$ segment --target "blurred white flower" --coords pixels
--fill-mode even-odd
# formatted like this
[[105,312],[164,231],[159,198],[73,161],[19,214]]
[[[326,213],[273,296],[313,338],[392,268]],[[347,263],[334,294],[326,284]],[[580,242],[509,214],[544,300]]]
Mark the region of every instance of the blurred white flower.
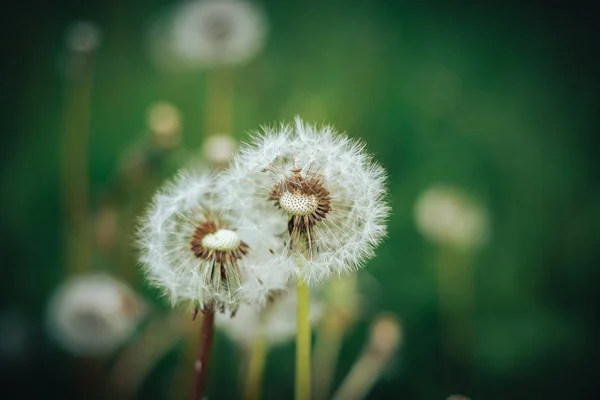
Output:
[[103,36],[102,30],[92,22],[81,20],[71,24],[66,28],[64,37],[65,43],[65,48],[58,60],[58,67],[60,74],[70,80],[78,80],[89,76],[93,68],[93,56],[100,46],[102,42]]
[[266,128],[262,134],[255,137],[254,143],[244,146],[229,168],[218,181],[225,200],[231,208],[252,210],[259,215],[274,215],[279,219],[278,230],[285,238],[285,248],[278,258],[278,267],[294,271],[296,276],[310,284],[321,282],[335,275],[340,275],[359,268],[365,261],[374,255],[374,249],[384,237],[389,208],[386,202],[385,171],[364,150],[364,144],[337,133],[329,126],[318,127],[306,124],[298,117],[293,125],[284,125],[277,129]]
[[76,355],[97,356],[108,355],[124,343],[134,332],[138,323],[147,310],[145,303],[130,289],[123,283],[107,275],[101,274],[90,274],[71,278],[61,285],[53,295],[49,303],[47,319],[50,333],[63,348]]
[[181,127],[182,129],[181,114],[177,107],[170,103],[161,101],[154,103],[148,108],[147,115],[147,126],[153,135],[157,145],[164,148],[170,148],[179,144],[181,137]]
[[204,155],[209,162],[214,165],[227,165],[232,158],[237,147],[237,143],[230,135],[222,134],[216,134],[208,137],[203,144],[203,151]]
[[264,46],[267,30],[267,24],[262,10],[253,2],[242,0],[196,0],[182,3],[169,14],[153,24],[150,33],[150,49],[158,65],[168,69],[179,68],[196,68],[243,64],[256,55]]
[[[294,339],[297,328],[297,320],[296,315],[297,301],[295,288],[290,288],[288,292],[275,293],[267,306],[261,309],[250,305],[242,305],[237,315],[233,319],[223,315],[218,315],[215,322],[217,327],[223,330],[231,340],[245,348],[249,348],[259,336],[262,336],[268,345],[275,346]],[[317,324],[323,313],[323,305],[316,295],[311,297],[310,316],[312,326]]]
[[140,259],[148,279],[171,299],[172,304],[182,301],[187,301],[202,308],[215,306],[221,312],[228,310],[234,315],[240,303],[247,302],[260,305],[264,303],[270,289],[276,290],[286,285],[287,275],[270,272],[268,260],[280,244],[273,234],[273,223],[267,218],[254,220],[232,210],[222,207],[220,198],[215,191],[213,177],[207,174],[194,174],[184,173],[156,195],[152,205],[142,220],[139,235],[141,254]]
[[488,242],[490,234],[490,225],[488,213],[482,206],[456,188],[443,185],[435,185],[426,190],[418,199],[414,210],[417,229],[429,240],[439,243],[464,248],[473,248],[481,246]]
[[67,48],[72,51],[84,53],[91,52],[97,49],[101,44],[103,36],[102,30],[95,24],[89,21],[81,20],[73,23],[67,28],[65,37]]

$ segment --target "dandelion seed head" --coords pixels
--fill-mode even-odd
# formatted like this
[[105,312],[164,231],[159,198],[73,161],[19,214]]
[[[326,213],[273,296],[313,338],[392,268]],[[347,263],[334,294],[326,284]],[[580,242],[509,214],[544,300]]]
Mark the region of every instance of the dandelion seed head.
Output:
[[260,215],[272,215],[276,220],[277,230],[284,238],[284,249],[279,255],[279,262],[283,269],[294,271],[295,276],[311,284],[322,282],[335,275],[343,275],[358,268],[374,255],[374,249],[385,235],[389,208],[386,201],[385,172],[364,150],[364,144],[337,132],[330,126],[319,127],[307,124],[297,117],[294,125],[284,125],[274,128],[265,128],[255,136],[251,143],[243,146],[228,171],[224,173],[219,182],[227,196],[224,200],[234,208],[259,210]]
[[[269,289],[246,283],[255,279],[255,273],[268,274],[273,263],[268,260],[273,257],[268,249],[277,248],[268,220],[259,223],[223,206],[214,184],[214,176],[197,172],[181,174],[175,181],[169,184],[155,196],[153,203],[142,219],[139,235],[141,254],[140,259],[147,278],[170,298],[172,304],[186,302],[195,307],[215,307],[220,311],[234,314],[242,302],[265,303],[261,296],[267,296]],[[266,283],[279,288],[273,277]]]

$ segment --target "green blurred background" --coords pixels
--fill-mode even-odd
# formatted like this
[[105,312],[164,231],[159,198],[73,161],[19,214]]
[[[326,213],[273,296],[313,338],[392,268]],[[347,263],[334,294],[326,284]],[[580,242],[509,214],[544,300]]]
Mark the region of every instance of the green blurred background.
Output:
[[[468,2],[316,1],[264,1],[270,29],[265,50],[254,60],[236,70],[233,134],[240,141],[261,125],[291,119],[297,114],[309,121],[328,122],[362,140],[388,171],[392,212],[388,237],[366,268],[378,285],[370,311],[389,310],[401,317],[405,337],[402,349],[388,373],[369,395],[373,399],[443,399],[456,392],[475,399],[588,398],[599,388],[594,365],[598,359],[598,239],[600,235],[600,189],[597,182],[598,45],[593,39],[594,8],[567,2]],[[0,296],[3,320],[17,319],[26,345],[18,356],[0,358],[4,391],[14,398],[82,398],[74,382],[77,364],[54,344],[44,331],[43,317],[48,297],[63,278],[64,234],[59,182],[59,133],[65,83],[59,67],[64,49],[63,31],[73,21],[88,18],[104,30],[104,40],[96,58],[89,145],[91,211],[96,213],[114,184],[124,154],[144,137],[147,106],[156,101],[169,101],[180,108],[183,118],[183,144],[189,154],[202,144],[204,76],[202,70],[169,75],[154,67],[144,42],[148,23],[169,1],[87,2],[72,1],[12,3],[2,25],[4,36],[1,168],[1,245]],[[487,206],[492,220],[492,241],[474,255],[476,332],[471,363],[459,364],[443,354],[433,266],[439,250],[420,236],[413,219],[414,202],[425,189],[438,181],[460,187]],[[208,393],[209,398],[236,398],[237,350],[219,333]],[[267,362],[264,398],[292,398],[294,344],[274,349]],[[146,399],[167,398],[179,358],[174,350],[155,367],[137,397]],[[343,345],[334,386],[343,379],[365,342],[370,315],[353,327]],[[178,152],[164,164],[156,181],[169,176],[185,159]],[[97,258],[93,268],[116,271],[110,259]],[[147,299],[166,309],[153,289],[141,288]]]

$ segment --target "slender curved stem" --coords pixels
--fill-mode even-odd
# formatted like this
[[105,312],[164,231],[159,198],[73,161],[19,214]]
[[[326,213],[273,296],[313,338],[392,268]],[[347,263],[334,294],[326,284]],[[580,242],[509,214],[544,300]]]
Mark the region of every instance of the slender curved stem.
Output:
[[310,378],[311,372],[310,368],[311,362],[311,336],[310,313],[310,291],[308,286],[302,281],[298,279],[297,286],[297,330],[296,353],[296,369],[295,400],[309,400],[311,393],[311,383]]

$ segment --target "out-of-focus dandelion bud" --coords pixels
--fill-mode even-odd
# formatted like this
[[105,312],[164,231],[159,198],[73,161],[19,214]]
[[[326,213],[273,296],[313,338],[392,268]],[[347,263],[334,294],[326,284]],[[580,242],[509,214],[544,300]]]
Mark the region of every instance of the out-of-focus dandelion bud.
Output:
[[401,346],[402,340],[402,331],[398,318],[392,314],[382,314],[375,319],[371,326],[369,339],[361,355],[357,360],[333,397],[334,400],[358,400],[366,398],[369,392],[374,385],[381,377],[385,371],[391,360]]
[[[290,289],[289,293],[281,292],[280,296],[274,298],[271,303],[262,309],[249,305],[242,305],[234,319],[224,315],[218,315],[216,319],[216,325],[225,332],[230,339],[244,348],[249,348],[258,336],[262,336],[268,345],[273,346],[282,344],[295,338],[297,327],[296,313],[297,301],[295,289]],[[310,307],[311,313],[310,318],[313,325],[317,323],[322,316],[323,306],[319,299],[313,296]]]
[[251,59],[263,48],[267,31],[267,26],[263,12],[255,3],[243,0],[199,0],[183,2],[169,14],[158,20],[151,28],[149,37],[151,53],[159,66],[166,69],[175,70],[243,64]]
[[122,345],[134,332],[141,318],[145,315],[147,308],[144,302],[129,288],[123,283],[107,275],[99,274],[91,274],[71,278],[58,288],[51,298],[48,309],[47,321],[50,332],[60,346],[72,354],[84,356],[101,356],[108,355]]
[[402,343],[403,336],[400,324],[397,317],[391,314],[382,314],[371,325],[369,341],[369,349],[382,358],[387,360],[398,350]]
[[205,157],[212,165],[221,166],[226,166],[232,158],[237,148],[237,143],[231,136],[223,134],[217,134],[207,137],[203,145],[203,152]]
[[102,41],[103,34],[100,28],[92,22],[83,20],[75,22],[67,28],[65,37],[67,48],[71,51],[85,53],[94,51],[99,47]]
[[334,331],[343,332],[359,318],[361,314],[363,306],[362,296],[359,292],[358,285],[358,274],[354,274],[349,276],[336,279],[331,282],[325,290],[325,295],[327,302],[328,318],[322,322]]
[[61,58],[59,64],[60,72],[67,78],[73,80],[77,80],[87,75],[91,70],[93,55],[101,44],[103,35],[101,29],[94,24],[88,21],[77,21],[68,26],[65,32],[65,52]]
[[181,115],[177,107],[170,103],[166,102],[156,102],[149,107],[147,114],[147,124],[157,146],[163,148],[172,148],[179,144],[181,137],[181,132],[182,126]]
[[467,249],[479,247],[487,243],[490,235],[489,217],[487,211],[479,204],[457,189],[449,186],[435,185],[430,188],[419,197],[414,210],[417,228],[427,239],[438,243]]

